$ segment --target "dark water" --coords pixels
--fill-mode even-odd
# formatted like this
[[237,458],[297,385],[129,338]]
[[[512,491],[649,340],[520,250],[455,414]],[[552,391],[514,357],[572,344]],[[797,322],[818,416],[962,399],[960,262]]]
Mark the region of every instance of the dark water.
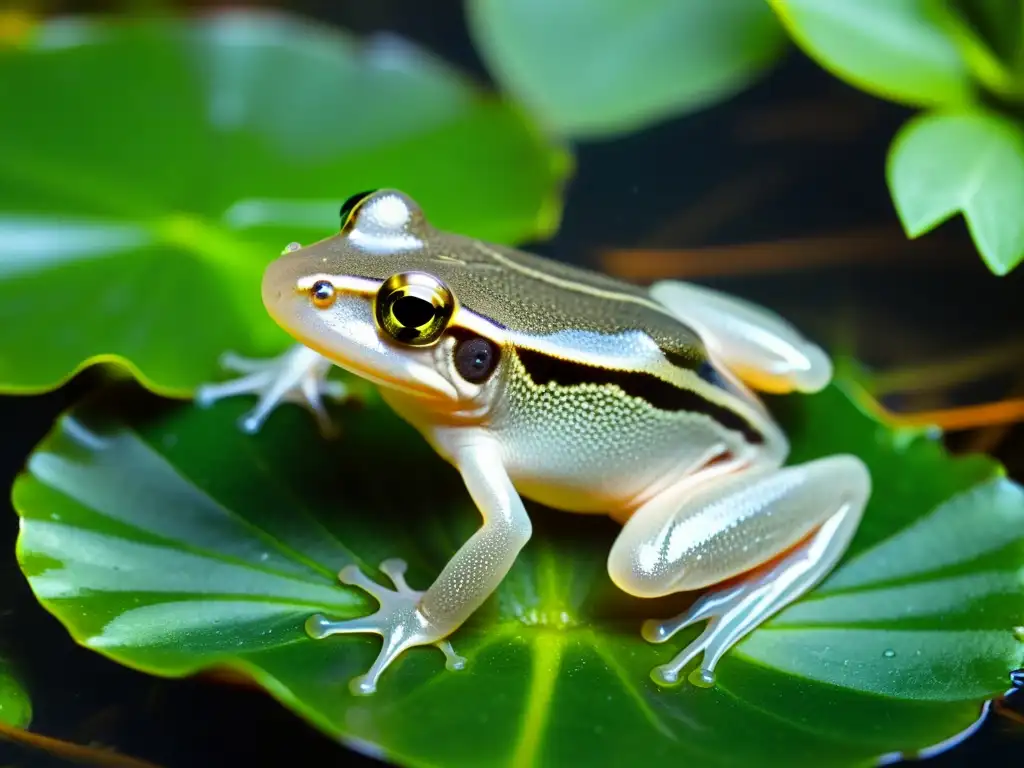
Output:
[[[568,192],[564,223],[556,237],[535,249],[559,259],[592,265],[607,248],[643,245],[684,248],[835,234],[879,226],[898,228],[884,183],[884,158],[890,135],[910,113],[860,94],[838,83],[795,53],[770,78],[725,105],[618,140],[579,146],[577,172]],[[338,747],[261,694],[193,681],[161,681],[124,669],[73,645],[60,625],[37,607],[11,557],[0,558],[0,584],[13,593],[0,617],[0,635],[9,645],[4,649],[23,662],[27,684],[36,696],[35,731],[83,743],[116,744],[120,751],[172,768],[339,760]],[[934,235],[923,256],[911,257],[899,237],[883,261],[825,268],[714,278],[705,281],[772,306],[828,341],[840,327],[855,337],[857,354],[869,362],[893,365],[1021,338],[1024,321],[1024,270],[999,281],[985,270],[957,221]],[[363,32],[389,30],[417,40],[455,64],[486,77],[462,23],[460,3],[405,0],[341,3],[325,1],[290,3],[292,9]],[[8,489],[29,450],[88,382],[79,381],[60,392],[41,397],[0,399],[0,485]],[[1006,719],[990,716],[977,735],[928,763],[937,767],[1020,762],[1022,741]],[[65,762],[0,743],[0,764],[38,768]],[[1024,478],[1024,443],[1019,430],[1002,443],[998,454],[1016,479]],[[713,206],[700,215],[709,198],[735,199],[760,183],[761,191],[726,216]],[[11,553],[17,525],[12,509],[0,509],[0,551]],[[809,115],[776,130],[772,110],[804,104]],[[999,396],[998,385],[978,386],[961,396],[973,399]],[[339,201],[351,191],[338,189]]]

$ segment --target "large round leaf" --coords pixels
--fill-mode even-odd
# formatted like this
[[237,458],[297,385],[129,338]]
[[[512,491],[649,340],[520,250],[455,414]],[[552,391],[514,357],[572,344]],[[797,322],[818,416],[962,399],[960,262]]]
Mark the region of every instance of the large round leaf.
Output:
[[742,89],[779,56],[786,38],[763,0],[506,0],[467,0],[467,14],[477,46],[496,78],[527,105],[549,127],[570,137],[604,137],[641,128],[647,124],[714,104]]
[[227,349],[260,356],[282,351],[290,341],[265,315],[258,286],[263,268],[288,242],[321,239],[337,229],[339,204],[352,194],[377,187],[399,187],[418,199],[436,225],[503,242],[551,232],[560,217],[559,187],[570,166],[565,151],[545,144],[516,108],[480,90],[434,58],[400,40],[383,36],[361,42],[331,29],[277,15],[225,12],[187,20],[148,21],[63,19],[42,25],[27,46],[0,51],[0,148],[0,391],[29,392],[57,386],[83,364],[114,359],[126,361],[147,384],[161,392],[188,395],[199,383],[219,377],[218,356]]
[[849,554],[827,582],[755,632],[722,661],[717,688],[657,688],[649,669],[671,657],[697,630],[664,646],[647,645],[639,636],[640,619],[679,611],[691,596],[652,601],[630,599],[613,588],[603,566],[617,527],[605,518],[569,515],[531,506],[536,534],[496,594],[451,640],[468,668],[449,673],[435,648],[414,648],[385,673],[373,697],[353,697],[347,683],[371,664],[381,641],[365,635],[311,641],[302,624],[313,611],[346,618],[371,611],[375,603],[334,580],[339,568],[355,562],[372,575],[385,557],[404,557],[412,586],[424,588],[480,521],[454,470],[442,463],[413,431],[372,398],[363,410],[341,413],[346,435],[334,444],[321,441],[309,416],[291,407],[278,412],[257,437],[244,436],[234,423],[245,403],[227,402],[205,411],[114,388],[67,413],[35,452],[14,490],[14,505],[22,517],[17,556],[36,596],[81,643],[132,667],[167,676],[225,665],[250,674],[280,700],[326,732],[409,765],[863,765],[886,753],[915,751],[961,732],[977,719],[981,702],[1010,688],[1008,673],[1021,665],[1024,647],[1013,631],[1024,612],[1024,493],[990,459],[948,457],[939,443],[916,432],[893,432],[863,415],[835,385],[817,396],[785,399],[778,407],[794,439],[794,461],[839,451],[854,451],[869,463],[876,490]]
[[991,271],[999,275],[1005,275],[1024,259],[1024,134],[1016,124],[999,116],[980,112],[925,114],[908,121],[893,140],[887,163],[888,182],[897,212],[909,237],[916,237],[931,230],[957,213],[962,212],[978,250]]
[[971,100],[972,88],[969,68],[935,14],[939,9],[935,0],[768,0],[794,39],[806,53],[835,75],[872,94],[906,104],[919,106],[960,104]]

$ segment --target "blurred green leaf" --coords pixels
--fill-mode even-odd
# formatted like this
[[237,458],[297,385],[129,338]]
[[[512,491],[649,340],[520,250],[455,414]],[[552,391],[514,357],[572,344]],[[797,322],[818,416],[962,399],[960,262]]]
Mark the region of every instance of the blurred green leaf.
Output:
[[31,721],[32,713],[31,702],[27,692],[22,685],[10,660],[4,657],[0,657],[0,723],[20,728],[26,728]]
[[960,13],[1000,59],[1005,62],[1013,62],[1022,53],[1021,49],[1024,13],[1020,0],[951,0],[951,7]]
[[166,394],[189,395],[198,384],[219,377],[218,356],[227,349],[261,357],[282,351],[291,341],[267,316],[259,299],[262,269],[290,240],[317,240],[336,232],[340,203],[353,193],[380,187],[399,187],[416,198],[438,226],[504,242],[546,235],[560,218],[560,186],[571,166],[565,150],[545,143],[516,107],[483,92],[439,61],[399,39],[384,36],[358,41],[340,32],[277,14],[220,12],[183,21],[58,19],[40,27],[26,48],[0,51],[0,99],[5,106],[0,137],[0,391],[32,392],[55,387],[88,362],[125,361],[148,386]]
[[467,14],[476,45],[496,79],[533,111],[545,125],[563,135],[582,138],[605,137],[632,131],[661,120],[712,105],[740,91],[777,59],[786,39],[763,0],[559,0],[467,0]]
[[423,589],[480,522],[455,470],[435,456],[420,437],[376,400],[344,414],[345,438],[325,444],[305,412],[283,408],[254,439],[234,427],[245,403],[227,401],[209,410],[175,405],[118,385],[71,410],[36,450],[14,490],[14,504],[22,518],[17,556],[36,596],[86,646],[137,669],[174,677],[217,665],[247,672],[289,707],[330,735],[394,762],[419,766],[566,765],[863,766],[891,753],[909,753],[959,734],[978,718],[981,701],[1003,693],[1024,652],[1012,630],[1024,613],[1024,493],[986,457],[949,458],[938,441],[915,431],[894,432],[861,413],[840,385],[816,395],[771,400],[793,439],[793,462],[844,450],[863,456],[873,475],[875,493],[844,562],[822,585],[749,636],[721,662],[716,688],[658,688],[649,678],[650,668],[672,657],[700,628],[657,647],[640,640],[641,618],[674,614],[693,596],[644,601],[615,591],[605,571],[606,554],[618,528],[607,518],[557,513],[531,505],[536,534],[496,593],[451,640],[469,660],[464,672],[448,672],[435,648],[414,648],[385,673],[375,696],[352,697],[347,684],[373,661],[381,640],[364,635],[309,640],[302,623],[314,611],[347,618],[374,610],[365,594],[339,585],[334,573],[351,562],[373,575],[380,560],[398,555],[410,562],[409,583]]
[[888,181],[896,208],[908,236],[916,237],[931,230],[958,212],[962,212],[982,258],[995,274],[1005,275],[1024,259],[1024,136],[1015,124],[998,116],[977,112],[925,114],[908,121],[897,134],[890,150],[887,166]]
[[973,98],[970,72],[937,16],[938,7],[934,0],[768,0],[797,44],[823,67],[853,85],[877,96],[914,106],[953,105],[968,102]]

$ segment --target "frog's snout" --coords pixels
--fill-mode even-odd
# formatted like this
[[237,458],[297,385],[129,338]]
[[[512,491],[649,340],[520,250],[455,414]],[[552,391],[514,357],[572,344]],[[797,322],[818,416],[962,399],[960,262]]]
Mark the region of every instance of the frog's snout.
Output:
[[270,263],[266,268],[262,277],[261,290],[262,300],[267,310],[275,319],[279,318],[283,305],[291,298],[295,296],[298,278],[301,274],[300,259],[295,259],[293,254],[287,254]]

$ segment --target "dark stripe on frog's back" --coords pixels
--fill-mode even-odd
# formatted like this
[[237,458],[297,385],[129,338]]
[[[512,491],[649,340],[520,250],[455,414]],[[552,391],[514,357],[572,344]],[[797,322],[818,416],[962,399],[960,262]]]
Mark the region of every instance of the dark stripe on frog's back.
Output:
[[683,412],[705,414],[726,428],[742,433],[750,444],[763,444],[766,438],[754,425],[734,410],[709,400],[696,391],[675,385],[647,372],[606,368],[558,358],[537,351],[520,348],[515,353],[532,382],[540,387],[552,382],[566,388],[585,385],[615,386],[627,395],[643,400],[658,410],[674,413]]
[[[432,230],[424,240],[425,248],[396,254],[375,254],[347,248],[332,249],[339,261],[329,266],[332,271],[384,280],[395,272],[415,270],[431,273],[446,283],[464,307],[503,326],[530,335],[544,335],[567,331],[587,331],[612,335],[633,329],[646,332],[676,365],[696,369],[707,357],[698,334],[655,303],[643,288],[594,271],[579,268],[506,247],[497,246],[452,234]],[[540,275],[567,281],[570,285],[554,285]]]

